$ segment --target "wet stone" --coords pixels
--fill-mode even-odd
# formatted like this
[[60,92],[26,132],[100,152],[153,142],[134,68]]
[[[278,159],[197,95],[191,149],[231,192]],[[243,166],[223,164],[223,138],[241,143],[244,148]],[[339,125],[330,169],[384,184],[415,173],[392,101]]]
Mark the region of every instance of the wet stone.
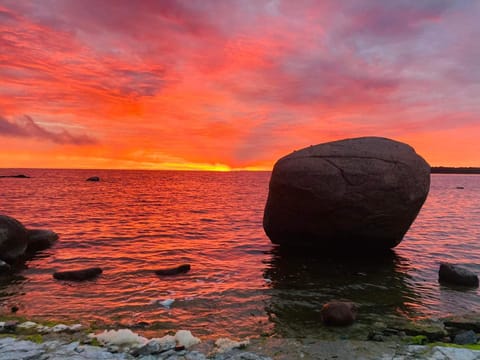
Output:
[[452,341],[456,344],[462,345],[471,344],[476,344],[478,339],[477,340],[477,336],[475,332],[471,330],[457,334],[454,338],[454,341]]

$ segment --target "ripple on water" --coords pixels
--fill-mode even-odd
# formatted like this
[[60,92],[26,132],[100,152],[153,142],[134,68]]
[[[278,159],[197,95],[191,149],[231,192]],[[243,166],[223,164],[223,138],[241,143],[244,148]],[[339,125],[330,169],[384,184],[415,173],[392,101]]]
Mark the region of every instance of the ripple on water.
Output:
[[[97,184],[84,182],[93,172],[80,170],[37,170],[28,171],[34,178],[27,182],[13,182],[2,190],[0,209],[30,226],[51,228],[60,234],[61,239],[54,247],[28,261],[26,268],[12,278],[0,278],[0,300],[5,308],[17,304],[22,315],[48,318],[99,321],[106,324],[135,326],[146,323],[151,329],[164,330],[187,328],[200,335],[240,337],[267,332],[289,336],[300,335],[310,336],[319,332],[319,310],[324,302],[339,298],[354,301],[361,306],[359,322],[366,324],[392,316],[417,317],[435,317],[472,310],[480,311],[479,289],[460,291],[438,285],[438,263],[445,261],[458,263],[480,274],[480,176],[434,175],[429,196],[417,219],[402,242],[388,258],[381,261],[360,258],[345,262],[334,259],[298,256],[283,252],[270,244],[262,229],[263,211],[268,189],[269,173],[230,173],[119,171],[100,170],[95,172],[103,180]],[[55,270],[99,266],[105,271],[95,280],[80,284],[54,280],[51,275]],[[169,277],[160,277],[153,274],[153,269],[176,266],[184,263],[192,264],[190,273]],[[169,306],[161,305],[167,300],[174,300]],[[460,183],[464,190],[454,189]]]

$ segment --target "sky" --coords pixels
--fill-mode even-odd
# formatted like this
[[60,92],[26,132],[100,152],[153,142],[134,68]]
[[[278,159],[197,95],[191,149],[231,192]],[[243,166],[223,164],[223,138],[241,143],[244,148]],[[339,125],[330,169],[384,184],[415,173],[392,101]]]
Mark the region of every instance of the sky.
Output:
[[406,0],[311,0],[145,0],[141,1],[119,0],[0,0],[0,168],[91,168],[213,170],[269,170],[277,159],[293,151],[313,144],[361,136],[383,136],[408,143],[433,166],[480,166],[480,1]]

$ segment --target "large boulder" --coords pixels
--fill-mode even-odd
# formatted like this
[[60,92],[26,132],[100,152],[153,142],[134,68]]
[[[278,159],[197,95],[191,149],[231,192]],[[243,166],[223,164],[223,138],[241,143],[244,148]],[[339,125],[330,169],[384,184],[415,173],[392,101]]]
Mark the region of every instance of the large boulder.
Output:
[[13,261],[20,257],[24,254],[27,247],[27,230],[20,222],[15,219],[5,215],[0,215],[0,259],[8,262]]
[[398,245],[416,217],[428,194],[430,182],[430,167],[424,159],[415,153],[414,148],[402,143],[381,137],[365,137],[337,141],[308,147],[290,154],[278,160],[273,169],[270,182],[268,197],[264,214],[263,225],[266,233],[273,243],[297,247],[310,246],[326,250],[331,249],[338,249],[342,251],[375,250],[386,250]]

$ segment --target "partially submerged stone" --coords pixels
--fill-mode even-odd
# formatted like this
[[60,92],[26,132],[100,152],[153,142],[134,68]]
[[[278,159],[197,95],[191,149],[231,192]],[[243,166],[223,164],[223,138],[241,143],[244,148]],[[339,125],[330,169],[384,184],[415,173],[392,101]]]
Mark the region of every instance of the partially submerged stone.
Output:
[[53,277],[58,280],[63,280],[80,281],[89,280],[94,278],[98,276],[102,273],[102,269],[98,267],[94,267],[90,268],[80,269],[74,270],[54,272]]
[[320,312],[322,321],[325,325],[330,326],[345,326],[350,325],[356,320],[357,312],[357,306],[350,302],[334,301],[323,305],[323,306]]
[[398,245],[416,217],[428,194],[430,182],[430,168],[423,158],[416,154],[413,148],[405,144],[385,138],[373,137],[365,137],[338,141],[313,146],[296,151],[278,160],[273,168],[269,188],[269,192],[264,214],[263,225],[266,233],[273,243],[293,247],[314,247],[320,250],[338,249],[345,252],[352,251],[386,250]]
[[101,181],[99,180],[101,179],[97,176],[94,176],[87,178],[86,181],[95,182]]
[[170,268],[166,268],[154,270],[155,274],[162,276],[168,276],[186,273],[191,270],[191,266],[188,264],[182,264],[182,265],[175,267]]
[[462,286],[477,287],[479,286],[479,279],[477,275],[467,269],[457,265],[448,263],[441,263],[439,270],[439,283],[458,285]]

